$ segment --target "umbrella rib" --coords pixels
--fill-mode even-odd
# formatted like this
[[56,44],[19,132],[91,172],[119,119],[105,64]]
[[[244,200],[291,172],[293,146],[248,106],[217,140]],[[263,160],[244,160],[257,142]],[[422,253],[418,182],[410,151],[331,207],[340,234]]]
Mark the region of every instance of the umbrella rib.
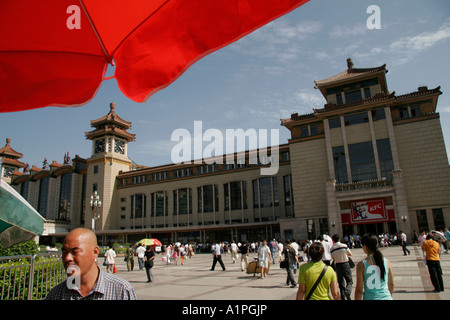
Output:
[[0,50],[0,53],[39,53],[37,52],[43,53],[62,54],[84,55],[102,58],[103,58],[103,56],[92,53],[82,52],[59,51],[54,50],[56,51],[36,50]]
[[83,0],[79,0],[80,4],[83,9],[94,32],[100,44],[105,55],[107,62],[114,66],[114,63],[111,57],[108,53],[102,39],[101,38],[96,27],[95,26],[83,2]]
[[[169,2],[171,0],[167,0],[162,4],[155,10],[144,19],[132,30],[123,38],[113,51],[112,50],[111,56],[115,55],[114,54],[117,50],[128,37],[137,29],[150,18],[155,14]],[[79,0],[81,1],[83,0]]]

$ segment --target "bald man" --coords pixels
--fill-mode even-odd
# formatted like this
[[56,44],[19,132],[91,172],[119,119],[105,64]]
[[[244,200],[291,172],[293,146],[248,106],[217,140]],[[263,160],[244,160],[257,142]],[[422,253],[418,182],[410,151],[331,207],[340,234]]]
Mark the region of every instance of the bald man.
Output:
[[62,249],[62,258],[63,264],[67,271],[70,281],[65,280],[52,289],[46,298],[48,300],[136,300],[136,296],[134,290],[128,281],[102,271],[97,265],[96,260],[99,253],[99,249],[95,233],[88,229],[79,228],[72,230],[66,237]]

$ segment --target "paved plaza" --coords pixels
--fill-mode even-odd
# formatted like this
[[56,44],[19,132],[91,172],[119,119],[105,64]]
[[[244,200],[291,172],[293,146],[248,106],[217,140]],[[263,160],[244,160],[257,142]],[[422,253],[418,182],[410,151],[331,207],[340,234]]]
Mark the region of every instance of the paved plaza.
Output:
[[[237,263],[233,265],[230,253],[223,255],[223,261],[227,270],[223,271],[218,263],[214,272],[210,270],[213,261],[212,254],[198,254],[190,259],[185,259],[185,264],[169,265],[162,261],[162,255],[157,253],[154,269],[155,282],[147,283],[145,270],[139,271],[136,257],[134,271],[128,272],[123,257],[117,257],[118,276],[128,280],[134,288],[139,300],[237,300],[241,301],[250,300],[295,300],[297,288],[291,288],[286,285],[286,270],[280,268],[278,264],[271,266],[269,276],[263,279],[240,270],[240,258]],[[395,288],[393,300],[450,300],[450,291],[448,287],[450,283],[450,254],[441,254],[441,264],[443,271],[444,283],[447,288],[446,292],[432,293],[433,288],[427,269],[422,260],[422,251],[418,246],[409,245],[410,255],[404,256],[401,247],[397,246],[382,249],[383,254],[390,260],[393,269]],[[355,265],[366,256],[361,248],[352,249]],[[353,271],[354,290],[356,284],[356,267]],[[251,254],[248,261],[252,261],[256,254]]]

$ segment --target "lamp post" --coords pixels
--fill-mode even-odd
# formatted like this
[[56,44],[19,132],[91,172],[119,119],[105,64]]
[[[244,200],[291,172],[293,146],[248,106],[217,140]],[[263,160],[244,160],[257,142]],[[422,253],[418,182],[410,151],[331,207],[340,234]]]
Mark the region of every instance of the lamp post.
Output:
[[100,208],[101,208],[101,202],[100,197],[97,192],[96,190],[92,196],[91,194],[90,200],[90,204],[92,212],[92,231],[96,232],[95,231],[95,220],[101,217],[99,216],[101,215],[97,215],[97,209]]

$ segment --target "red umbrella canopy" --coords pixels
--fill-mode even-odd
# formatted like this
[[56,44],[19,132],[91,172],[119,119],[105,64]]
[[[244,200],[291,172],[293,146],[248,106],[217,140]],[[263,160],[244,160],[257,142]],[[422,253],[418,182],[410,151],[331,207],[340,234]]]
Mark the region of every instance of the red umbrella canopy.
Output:
[[75,106],[89,103],[102,83],[108,64],[116,63],[115,77],[122,92],[133,101],[144,102],[154,93],[170,84],[191,65],[206,55],[225,46],[273,20],[304,4],[306,0],[98,0],[1,0],[0,5],[0,112],[10,112],[50,106]]

